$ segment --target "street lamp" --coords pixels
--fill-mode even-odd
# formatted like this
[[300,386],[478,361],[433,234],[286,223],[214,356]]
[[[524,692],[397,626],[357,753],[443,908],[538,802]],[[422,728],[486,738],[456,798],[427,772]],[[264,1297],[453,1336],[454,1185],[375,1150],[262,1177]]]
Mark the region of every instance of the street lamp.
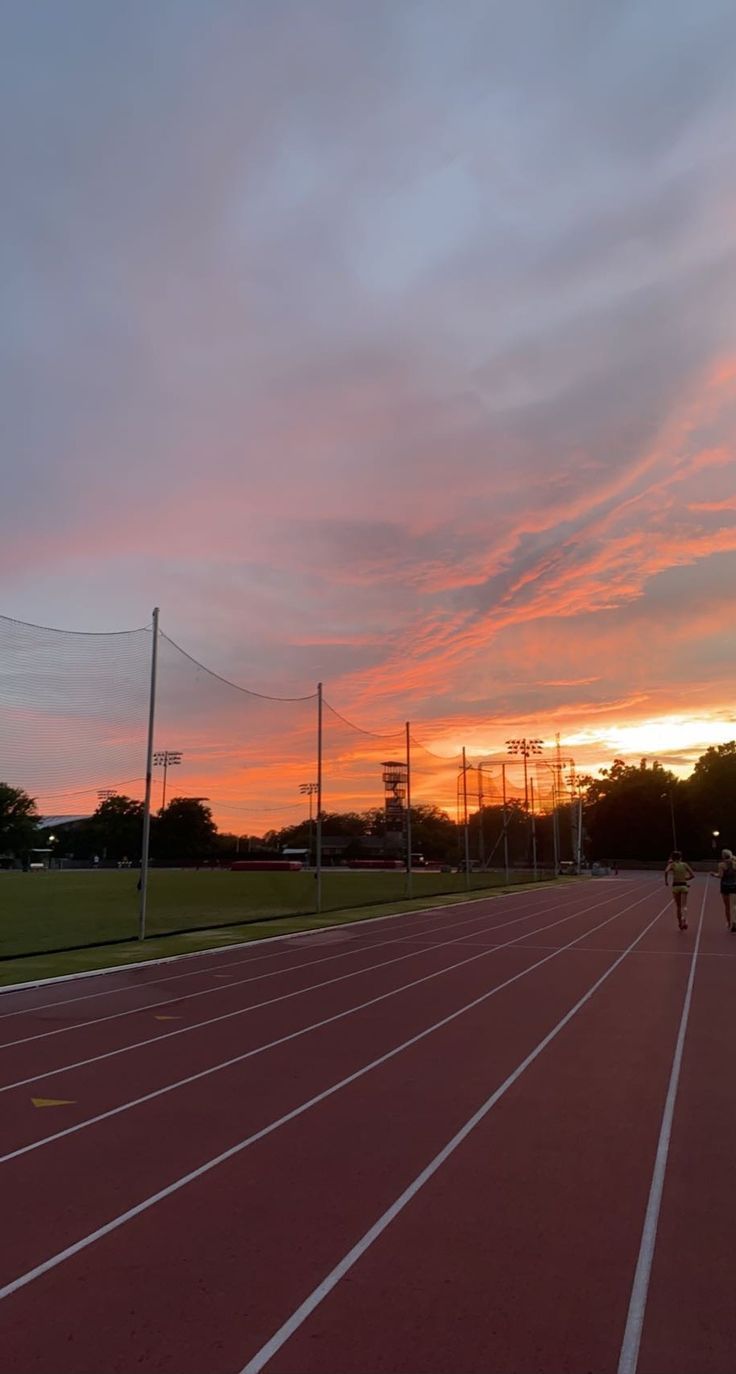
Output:
[[318,782],[307,782],[299,785],[299,790],[300,794],[308,796],[309,800],[309,861],[311,866],[312,858],[313,809],[312,797],[318,794]]
[[720,831],[715,828],[712,832],[712,845],[714,852],[717,850],[717,841],[720,835]]
[[162,813],[165,808],[165,804],[167,777],[168,766],[181,765],[183,755],[181,751],[168,750],[154,751],[153,758],[154,766],[163,766],[164,771],[163,777],[162,803],[161,807]]

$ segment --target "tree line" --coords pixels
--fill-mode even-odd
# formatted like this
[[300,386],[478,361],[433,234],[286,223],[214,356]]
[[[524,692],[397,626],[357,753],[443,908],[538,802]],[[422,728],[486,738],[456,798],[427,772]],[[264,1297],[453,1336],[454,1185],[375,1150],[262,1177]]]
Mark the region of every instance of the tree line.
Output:
[[[736,740],[706,749],[688,778],[681,779],[654,759],[633,765],[619,759],[597,776],[578,779],[584,818],[584,853],[590,861],[661,861],[677,846],[692,860],[707,860],[724,846],[736,848]],[[95,855],[104,863],[140,862],[143,803],[119,795],[102,800],[91,817],[61,825],[54,833],[42,825],[35,801],[22,789],[0,782],[0,862],[26,862],[33,848],[50,847],[56,860],[90,862]],[[237,856],[266,857],[281,853],[284,848],[307,849],[314,855],[314,828],[308,820],[257,836],[241,836],[219,831],[209,806],[195,798],[175,797],[151,819],[151,855],[154,862],[229,862]],[[468,830],[468,855],[472,864],[502,866],[506,849],[511,865],[531,863],[533,841],[540,866],[552,864],[557,829],[558,858],[573,858],[575,809],[566,799],[557,809],[557,816],[539,815],[532,820],[518,800],[506,806],[485,806],[471,815]],[[455,865],[465,862],[465,832],[445,811],[432,804],[411,807],[412,851],[431,861]],[[379,807],[360,812],[322,812],[322,836],[348,841],[340,847],[340,857],[359,859],[377,851],[365,845],[367,838],[386,837],[385,812]]]

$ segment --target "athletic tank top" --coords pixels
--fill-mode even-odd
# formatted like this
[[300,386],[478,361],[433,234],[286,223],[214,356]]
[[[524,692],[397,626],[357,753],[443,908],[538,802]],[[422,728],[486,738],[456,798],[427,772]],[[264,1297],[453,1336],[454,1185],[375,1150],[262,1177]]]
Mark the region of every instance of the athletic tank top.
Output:
[[672,869],[673,885],[681,885],[687,883],[688,879],[688,872],[687,865],[681,861],[675,861],[672,865]]
[[721,890],[736,891],[736,867],[732,859],[729,861],[724,861],[721,879]]

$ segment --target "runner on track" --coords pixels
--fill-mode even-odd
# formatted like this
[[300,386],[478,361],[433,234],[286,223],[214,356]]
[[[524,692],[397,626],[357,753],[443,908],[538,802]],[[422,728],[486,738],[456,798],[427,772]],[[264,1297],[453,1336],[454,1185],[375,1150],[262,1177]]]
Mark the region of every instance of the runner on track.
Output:
[[720,878],[720,890],[723,900],[726,923],[730,931],[736,933],[736,865],[732,851],[728,849],[723,849],[721,859],[716,873],[711,875]]
[[680,851],[675,849],[672,853],[664,872],[665,887],[669,885],[668,878],[672,875],[672,891],[679,929],[685,931],[688,927],[686,916],[687,912],[688,882],[695,878],[695,873],[683,859]]

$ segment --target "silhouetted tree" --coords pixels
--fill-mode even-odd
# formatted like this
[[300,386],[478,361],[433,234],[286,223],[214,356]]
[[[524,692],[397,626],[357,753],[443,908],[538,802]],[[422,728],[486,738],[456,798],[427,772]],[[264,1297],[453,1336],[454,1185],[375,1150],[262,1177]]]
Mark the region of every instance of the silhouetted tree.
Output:
[[39,817],[35,800],[22,789],[0,781],[0,856],[11,858],[19,857],[32,847],[38,833]]
[[210,807],[195,798],[175,797],[155,819],[153,826],[152,849],[153,858],[197,862],[209,857],[213,853],[216,830]]

